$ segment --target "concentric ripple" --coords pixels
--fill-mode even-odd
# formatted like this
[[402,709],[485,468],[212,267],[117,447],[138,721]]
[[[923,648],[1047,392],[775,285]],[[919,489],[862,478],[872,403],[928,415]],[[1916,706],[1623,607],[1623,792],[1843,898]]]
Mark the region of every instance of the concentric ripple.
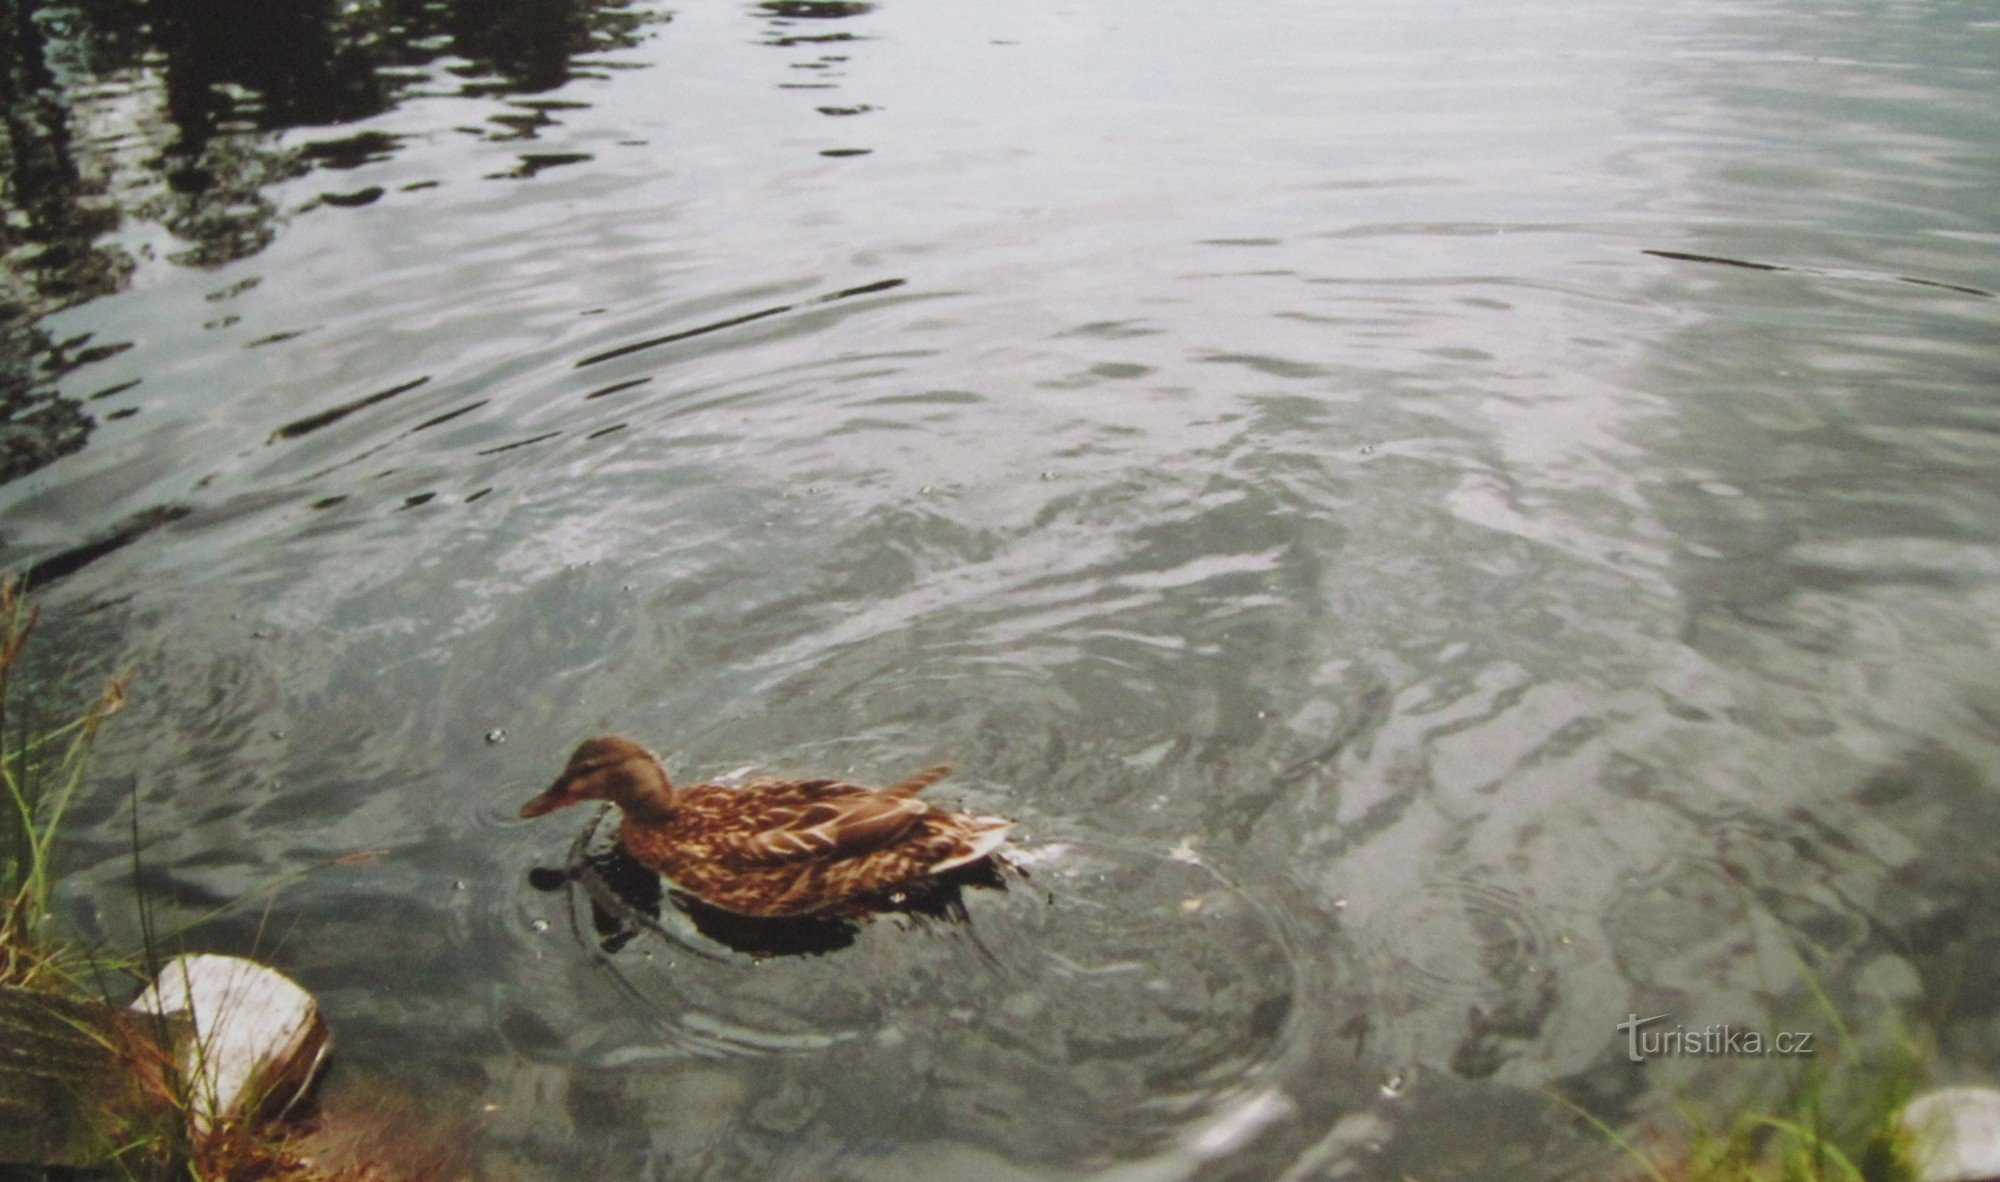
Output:
[[[599,816],[573,846],[568,883],[574,954],[598,960],[618,979],[633,1008],[648,1015],[691,1056],[865,1054],[880,1072],[887,1061],[948,1085],[955,1120],[997,1136],[1053,1104],[1065,1129],[1134,1148],[1168,1141],[1189,1122],[1233,1103],[1280,1058],[1295,1027],[1304,965],[1257,899],[1199,861],[1119,842],[1089,849],[1060,844],[1026,850],[1004,890],[967,890],[962,921],[885,916],[861,926],[851,945],[804,955],[758,958],[707,937],[671,903],[655,919],[639,915],[601,871],[610,828]],[[606,918],[639,928],[636,938],[605,939]]]

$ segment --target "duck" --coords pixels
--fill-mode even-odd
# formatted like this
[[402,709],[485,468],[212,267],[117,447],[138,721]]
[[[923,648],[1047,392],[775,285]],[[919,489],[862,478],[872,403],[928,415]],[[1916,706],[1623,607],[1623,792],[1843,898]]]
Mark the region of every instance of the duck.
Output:
[[950,765],[935,766],[878,790],[837,779],[759,778],[734,787],[711,783],[675,786],[657,755],[637,741],[602,735],[579,744],[552,786],[520,807],[522,819],[534,818],[580,802],[597,799],[615,804],[623,815],[617,836],[624,851],[699,902],[739,915],[763,918],[867,916],[896,894],[916,891],[957,870],[1004,859],[1001,850],[1015,822],[1001,817],[955,812],[918,799],[918,793],[950,775]]

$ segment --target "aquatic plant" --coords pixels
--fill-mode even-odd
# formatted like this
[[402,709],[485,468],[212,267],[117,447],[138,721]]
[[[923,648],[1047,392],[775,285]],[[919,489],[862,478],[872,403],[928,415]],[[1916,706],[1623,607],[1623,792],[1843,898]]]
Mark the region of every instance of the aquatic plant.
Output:
[[0,574],[0,984],[31,986],[52,984],[70,976],[80,966],[64,945],[49,938],[46,927],[53,876],[53,847],[64,817],[82,783],[89,757],[102,724],[124,704],[124,678],[111,678],[95,701],[66,722],[51,723],[61,691],[21,686],[20,662],[40,612],[27,603],[18,578]]
[[1787,1082],[1777,1101],[1768,1108],[1751,1108],[1718,1125],[1693,1104],[1680,1105],[1681,1130],[1627,1137],[1574,1104],[1569,1106],[1623,1152],[1633,1166],[1617,1176],[1621,1182],[1918,1182],[1921,1176],[1917,1141],[1902,1115],[1928,1076],[1925,1043],[1917,1034],[1894,1026],[1867,1047],[1838,1013],[1809,972],[1805,984],[1837,1036],[1832,1054],[1807,1061]]

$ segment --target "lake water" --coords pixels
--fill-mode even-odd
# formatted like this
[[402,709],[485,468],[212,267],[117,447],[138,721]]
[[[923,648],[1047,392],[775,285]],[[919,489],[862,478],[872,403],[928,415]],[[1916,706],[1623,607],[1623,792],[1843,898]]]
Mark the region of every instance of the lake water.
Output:
[[[1627,1015],[1832,1033],[1808,978],[1859,1024],[1940,1018],[1939,1075],[1973,1080],[2000,1052],[2000,203],[2000,19],[1971,0],[1548,0],[732,2],[665,8],[581,0],[310,0],[219,18],[192,0],[79,0],[8,21],[1,560],[41,583],[51,656],[134,675],[70,845],[64,919],[126,947],[137,940],[126,809],[139,803],[145,898],[194,948],[262,954],[318,993],[340,1040],[333,1088],[401,1095],[439,1115],[493,1176],[793,1179],[1557,1178],[1612,1157],[1556,1094],[1631,1128],[1693,1095],[1726,1103],[1778,1087],[1782,1063],[1627,1059]],[[841,951],[760,961],[652,934],[603,953],[576,893],[534,889],[590,818],[514,819],[581,738],[607,730],[643,738],[684,778],[753,769],[889,780],[941,760],[960,768],[934,797],[1018,818],[1029,880],[968,897],[969,926],[875,923]]]

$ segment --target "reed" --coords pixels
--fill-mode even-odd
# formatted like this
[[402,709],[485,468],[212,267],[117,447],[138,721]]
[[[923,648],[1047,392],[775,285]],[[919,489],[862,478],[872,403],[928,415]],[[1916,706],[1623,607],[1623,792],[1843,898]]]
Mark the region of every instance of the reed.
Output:
[[1805,984],[1835,1036],[1830,1054],[1812,1059],[1793,1072],[1772,1105],[1743,1111],[1718,1124],[1693,1105],[1680,1106],[1681,1129],[1629,1138],[1573,1104],[1569,1106],[1623,1152],[1628,1166],[1613,1175],[1622,1182],[1920,1182],[1919,1147],[1902,1115],[1928,1077],[1929,1057],[1924,1038],[1897,1025],[1865,1041],[1841,1018],[1810,972]]
[[103,723],[124,705],[124,678],[112,677],[94,702],[66,721],[57,721],[51,694],[24,683],[21,658],[37,622],[40,610],[28,604],[18,578],[0,574],[0,983],[43,988],[74,981],[85,965],[66,945],[49,937],[48,906],[53,883],[53,848],[64,817],[82,784],[89,757]]
[[[142,949],[128,960],[73,946],[52,931],[48,906],[55,881],[55,848],[67,811],[78,796],[100,729],[125,703],[125,678],[111,677],[94,700],[79,710],[63,711],[64,683],[39,685],[24,673],[23,657],[40,616],[17,576],[0,573],[0,984],[51,993],[50,1006],[108,1002],[116,979],[135,974],[151,981],[182,942],[178,932],[161,933],[142,894],[137,899]],[[134,1113],[107,1108],[100,1133],[104,1162],[91,1176],[134,1179],[182,1178],[194,1182],[420,1182],[464,1175],[444,1138],[367,1143],[348,1129],[337,1146],[320,1145],[297,1126],[263,1119],[253,1110],[192,1138],[188,1114],[198,1108],[205,1050],[189,1025],[148,1014],[99,1020],[75,1028],[102,1047],[138,1096],[135,1111],[171,1114],[171,1120],[134,1120]],[[131,804],[131,852],[134,883],[140,882],[142,837],[136,795]],[[71,1170],[25,1168],[27,1177],[70,1176]],[[368,860],[379,851],[365,851],[333,860],[338,863]],[[180,1060],[183,1047],[193,1051],[193,1072]]]

